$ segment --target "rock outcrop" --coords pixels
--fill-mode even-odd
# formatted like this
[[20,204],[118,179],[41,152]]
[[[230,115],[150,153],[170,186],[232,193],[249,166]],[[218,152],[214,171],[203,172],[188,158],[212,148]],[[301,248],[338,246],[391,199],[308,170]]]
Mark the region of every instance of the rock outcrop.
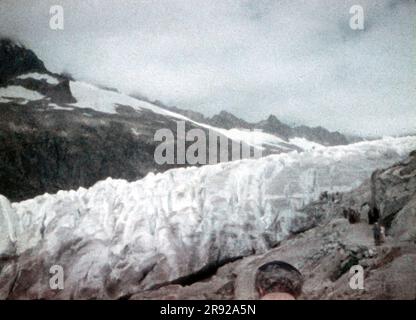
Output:
[[0,39],[0,87],[6,83],[10,79],[18,75],[29,72],[47,72],[43,62],[37,57],[33,51],[29,50],[23,46],[18,44],[10,39]]

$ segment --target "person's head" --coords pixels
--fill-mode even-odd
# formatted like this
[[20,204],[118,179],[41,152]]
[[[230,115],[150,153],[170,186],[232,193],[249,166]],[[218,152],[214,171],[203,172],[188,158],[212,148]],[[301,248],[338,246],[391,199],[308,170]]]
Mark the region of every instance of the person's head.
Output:
[[281,261],[272,261],[261,266],[256,273],[255,284],[257,291],[261,299],[289,299],[291,298],[296,299],[302,292],[303,281],[303,276],[296,268],[289,264]]

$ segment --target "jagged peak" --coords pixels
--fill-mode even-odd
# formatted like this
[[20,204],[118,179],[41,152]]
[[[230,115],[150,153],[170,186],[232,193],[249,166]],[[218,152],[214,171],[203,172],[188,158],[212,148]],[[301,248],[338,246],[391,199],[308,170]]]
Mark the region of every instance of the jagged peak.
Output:
[[268,118],[265,120],[269,123],[278,124],[283,124],[275,115],[271,114],[270,114]]
[[34,52],[28,49],[18,41],[6,37],[0,38],[0,85],[6,83],[10,79],[16,76],[26,73],[35,71],[44,73],[48,72],[44,64],[37,56]]
[[236,119],[241,120],[233,114],[224,110],[223,110],[221,111],[220,112],[220,113],[216,115],[217,117],[228,118]]

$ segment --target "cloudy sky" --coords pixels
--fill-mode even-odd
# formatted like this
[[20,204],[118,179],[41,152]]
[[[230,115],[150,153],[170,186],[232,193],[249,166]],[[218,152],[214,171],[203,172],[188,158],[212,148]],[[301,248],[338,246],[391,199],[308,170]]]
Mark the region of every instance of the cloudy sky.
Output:
[[[318,125],[348,133],[371,135],[400,134],[416,130],[416,0],[343,1],[323,0],[308,1],[292,0],[210,0],[144,1],[92,0],[48,1],[0,0],[0,35],[18,39],[36,52],[50,70],[56,72],[68,71],[77,78],[114,87],[126,93],[136,92],[169,104],[202,112],[208,116],[225,109],[249,121],[258,121],[272,114],[289,123],[296,124]],[[64,7],[64,30],[50,30],[49,25],[49,7],[58,3]],[[365,30],[352,30],[349,25],[351,6],[357,4],[364,8]]]

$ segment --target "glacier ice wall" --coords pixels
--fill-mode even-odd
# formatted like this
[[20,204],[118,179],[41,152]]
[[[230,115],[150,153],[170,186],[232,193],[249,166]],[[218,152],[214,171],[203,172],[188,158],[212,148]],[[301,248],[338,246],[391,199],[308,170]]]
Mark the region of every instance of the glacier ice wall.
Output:
[[[416,147],[416,137],[386,138],[386,139],[349,145],[275,155],[255,160],[246,160],[182,169],[174,169],[161,174],[151,174],[135,182],[107,179],[88,189],[81,188],[75,191],[61,191],[53,195],[46,194],[23,202],[10,204],[4,197],[0,199],[0,253],[3,266],[0,270],[0,297],[55,298],[115,298],[151,287],[195,272],[206,266],[226,259],[264,251],[289,235],[296,216],[302,214],[296,210],[325,191],[348,191],[358,186],[376,169],[388,166],[400,160]],[[49,288],[49,270],[52,265],[62,265],[65,273],[65,290],[55,292]]]

